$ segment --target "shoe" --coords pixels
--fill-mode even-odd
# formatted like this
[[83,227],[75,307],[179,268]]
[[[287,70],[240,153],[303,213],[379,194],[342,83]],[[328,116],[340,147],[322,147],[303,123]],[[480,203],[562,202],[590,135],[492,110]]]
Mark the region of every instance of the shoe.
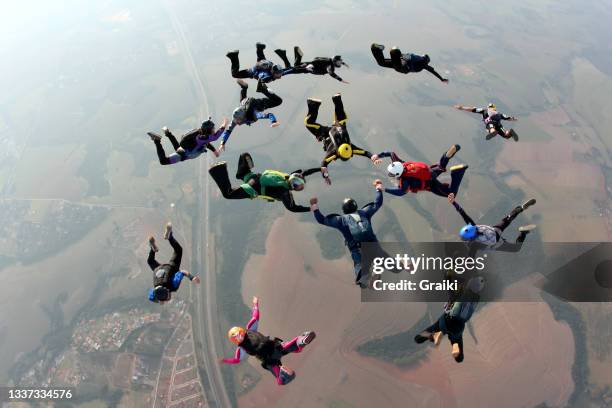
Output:
[[434,333],[432,337],[432,340],[435,346],[437,346],[440,344],[443,334],[441,331],[437,331],[439,332]]
[[237,79],[236,81],[239,85],[240,87],[244,89],[248,88],[248,83],[245,81],[241,79]]
[[466,164],[458,164],[460,165],[455,165],[450,167],[450,171],[451,173],[454,172],[464,170],[468,168],[469,166]]
[[374,43],[371,45],[371,49],[378,49],[382,51],[385,49],[385,46],[381,44],[378,44]]
[[454,358],[456,359],[461,353],[460,348],[458,343],[454,343],[452,346],[452,353],[451,353],[453,357]]
[[172,226],[171,222],[168,222],[165,227],[164,235],[164,239],[168,240],[169,238],[172,234]]
[[249,153],[245,153],[244,158],[250,170],[251,169],[254,167],[254,163],[252,158],[250,154]]
[[497,133],[488,133],[485,137],[486,140],[491,140],[493,137],[497,136]]
[[427,341],[432,341],[433,343],[433,338],[431,333],[425,331],[418,334],[414,337],[415,342],[419,344],[423,343]]
[[304,347],[309,344],[315,339],[316,335],[317,334],[313,331],[307,331],[309,332],[304,332],[298,339],[296,344],[300,347]]
[[219,161],[215,163],[210,167],[209,171],[217,167],[223,166],[227,166],[227,162],[225,161]]
[[322,101],[319,99],[312,98],[308,98],[307,101],[307,105],[310,106],[317,106],[321,105]]
[[514,140],[516,142],[518,142],[519,138],[517,133],[512,129],[510,129],[509,132],[511,136]]
[[341,94],[340,93],[336,93],[338,94],[333,95],[332,100],[339,99],[341,98]]
[[256,49],[259,50],[264,50],[266,47],[266,45],[262,43],[258,42],[256,44]]
[[279,375],[280,385],[285,385],[292,381],[295,377],[296,376],[294,371],[283,366],[280,367]]
[[282,58],[283,56],[286,57],[286,50],[282,49],[275,49],[274,52]]
[[159,250],[156,244],[156,240],[155,240],[154,236],[150,236],[149,239],[149,243],[150,247],[153,252],[158,252]]
[[226,53],[226,57],[227,57],[231,60],[237,56],[238,56],[239,52],[239,50],[234,50]]
[[521,205],[522,210],[526,210],[529,207],[535,204],[536,204],[536,199],[532,198]]
[[162,139],[163,138],[159,135],[153,132],[147,132],[148,136],[150,137],[152,141],[156,142],[160,142]]
[[522,233],[528,233],[536,229],[538,225],[534,224],[528,224],[530,225],[525,225],[518,228],[518,231]]
[[451,146],[445,155],[447,159],[451,159],[461,148],[461,146],[457,144],[454,144],[456,145]]

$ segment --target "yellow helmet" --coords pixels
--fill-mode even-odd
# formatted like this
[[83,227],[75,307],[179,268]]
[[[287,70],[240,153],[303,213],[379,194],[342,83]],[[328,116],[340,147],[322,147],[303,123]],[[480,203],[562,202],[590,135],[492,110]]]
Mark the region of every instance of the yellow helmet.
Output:
[[488,106],[489,109],[493,109],[494,111],[496,109],[496,105],[493,103],[489,103]]
[[244,328],[240,327],[232,327],[228,332],[228,339],[233,343],[237,345],[241,344],[244,339],[245,335],[246,332]]
[[345,143],[340,145],[337,151],[337,152],[341,159],[347,160],[351,158],[353,153],[351,145],[347,143]]

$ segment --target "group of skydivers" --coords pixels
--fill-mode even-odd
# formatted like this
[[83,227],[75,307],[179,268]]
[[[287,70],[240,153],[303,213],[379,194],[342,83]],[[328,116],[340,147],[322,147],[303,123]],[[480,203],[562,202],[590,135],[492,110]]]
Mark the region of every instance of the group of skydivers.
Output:
[[[433,164],[402,160],[393,150],[374,154],[352,143],[347,126],[348,117],[340,94],[332,96],[334,115],[332,124],[324,125],[317,122],[321,100],[307,98],[306,128],[322,146],[325,153],[320,166],[304,170],[299,169],[288,173],[275,170],[254,171],[254,161],[249,153],[240,154],[235,178],[241,181],[238,186],[232,186],[225,161],[214,163],[208,171],[225,199],[263,199],[271,202],[281,201],[290,212],[312,212],[318,223],[338,230],[343,235],[354,264],[355,283],[365,290],[372,282],[368,268],[362,268],[362,243],[378,243],[371,219],[383,204],[383,192],[397,196],[425,191],[447,198],[467,224],[458,232],[462,240],[497,250],[518,251],[530,230],[537,228],[533,224],[520,227],[515,243],[508,243],[501,234],[520,213],[536,202],[534,198],[515,208],[496,225],[477,224],[454,199],[469,165],[459,164],[448,167],[450,161],[461,148],[458,144],[452,146]],[[265,58],[265,44],[256,43],[257,62],[252,68],[240,69],[239,50],[231,51],[226,54],[231,63],[231,73],[240,87],[240,105],[234,110],[229,125],[226,118],[218,129],[209,117],[200,127],[183,135],[179,141],[167,127],[162,130],[173,146],[175,152],[167,156],[161,143],[163,137],[153,132],[147,132],[155,145],[160,164],[167,165],[196,158],[209,149],[217,158],[224,151],[231,134],[238,125],[251,125],[261,119],[269,119],[271,128],[279,125],[276,116],[269,110],[281,104],[283,100],[268,88],[268,83],[291,74],[328,75],[346,84],[335,70],[347,65],[339,54],[331,58],[317,57],[310,61],[302,61],[303,53],[299,46],[294,47],[294,64],[289,63],[285,49],[274,50],[283,62],[284,68]],[[318,198],[311,198],[309,207],[296,204],[293,193],[304,190],[307,176],[320,172],[326,184],[332,184],[328,168],[334,160],[347,161],[356,156],[364,156],[377,165],[385,158],[391,159],[386,171],[398,184],[387,189],[379,179],[374,181],[375,201],[360,208],[354,199],[346,198],[342,205],[342,214],[323,215],[318,208]],[[258,332],[259,304],[256,296],[253,300],[251,319],[245,327],[232,327],[228,333],[229,340],[237,346],[234,358],[220,360],[228,364],[237,364],[249,355],[257,357],[265,368],[271,372],[279,385],[288,384],[296,374],[281,364],[281,357],[289,353],[298,353],[315,338],[315,331],[308,331],[289,341],[268,337]],[[445,333],[452,344],[452,354],[457,362],[463,361],[462,333],[478,302],[478,294],[484,286],[483,277],[475,277],[462,284],[460,293],[454,293],[436,322],[414,338],[418,344],[429,340],[437,346]],[[154,259],[158,248],[154,237],[149,237],[150,249],[147,263],[154,272],[153,287],[149,291],[149,300],[162,304],[170,300],[172,292],[177,291],[184,276],[197,285],[199,278],[180,268],[182,248],[172,235],[172,226],[168,222],[164,235],[174,250],[171,261],[161,265]],[[444,83],[449,83],[429,65],[429,55],[405,54],[395,47],[390,50],[390,58],[384,58],[384,45],[372,44],[371,51],[378,65],[405,74],[427,70]],[[505,130],[501,121],[517,119],[499,112],[491,102],[486,108],[454,106],[460,110],[481,114],[487,131],[487,141],[497,135],[519,141],[513,129]],[[248,97],[245,79],[257,79],[257,92],[264,98]],[[450,184],[437,179],[448,171],[450,175]],[[217,150],[212,144],[221,139]]]

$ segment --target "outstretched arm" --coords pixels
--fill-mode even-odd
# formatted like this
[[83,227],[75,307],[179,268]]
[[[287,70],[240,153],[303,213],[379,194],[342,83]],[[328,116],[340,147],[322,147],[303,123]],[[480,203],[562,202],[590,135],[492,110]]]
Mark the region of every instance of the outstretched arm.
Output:
[[428,65],[423,68],[435,76],[441,81],[444,82],[448,82],[448,79],[444,78],[438,73],[436,72],[434,68],[429,65]]
[[274,114],[270,112],[256,112],[255,115],[257,119],[269,119],[271,123],[272,127],[273,126],[278,122]]
[[448,197],[450,203],[454,206],[457,211],[462,217],[465,223],[468,224],[472,225],[476,225],[476,224],[471,218],[455,200],[455,196],[452,192]]
[[307,177],[311,175],[316,173],[321,172],[321,168],[310,168],[312,169],[308,169],[302,172],[303,177]]
[[292,212],[300,213],[303,212],[309,212],[310,210],[308,207],[302,206],[295,203],[293,196],[290,191],[286,191],[283,195],[282,197],[282,201],[286,209]]
[[247,358],[248,354],[240,347],[239,346],[236,350],[233,358],[224,358],[220,360],[222,363],[229,364],[238,364],[242,361]]
[[235,121],[232,120],[232,121],[227,129],[224,130],[221,136],[222,140],[222,145],[224,146],[229,138],[236,125]]
[[459,110],[475,113],[483,113],[484,109],[471,106],[455,105],[454,107]]
[[357,146],[351,143],[351,147],[354,155],[358,155],[368,157],[366,158],[371,158],[372,156],[372,154],[368,151]]
[[335,73],[335,69],[330,66],[328,66],[327,69],[328,74],[333,78],[341,82],[345,82],[347,81],[343,81],[343,79]]
[[389,157],[393,163],[397,161],[402,162],[404,161],[394,152],[391,152],[383,151],[377,155],[376,154],[377,158],[385,158]]
[[251,318],[247,324],[246,327],[247,330],[257,330],[260,317],[260,315],[258,303],[258,299],[257,297],[253,297],[252,306],[252,314]]
[[376,190],[375,201],[363,207],[362,209],[366,214],[370,218],[379,210],[383,203],[383,196],[382,191],[384,187],[379,179],[375,181]]

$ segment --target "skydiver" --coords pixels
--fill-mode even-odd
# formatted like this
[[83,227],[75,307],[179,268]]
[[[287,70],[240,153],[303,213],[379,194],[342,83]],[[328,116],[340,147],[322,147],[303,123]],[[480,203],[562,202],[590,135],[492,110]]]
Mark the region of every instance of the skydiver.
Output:
[[[355,283],[363,289],[367,288],[370,279],[369,268],[364,272],[362,266],[362,255],[361,244],[365,242],[378,243],[378,240],[373,230],[371,220],[375,213],[379,210],[383,203],[383,196],[382,192],[384,188],[381,180],[375,180],[374,185],[376,190],[375,201],[366,205],[359,209],[355,200],[351,198],[346,198],[342,204],[343,215],[335,214],[331,214],[326,216],[321,213],[318,207],[318,199],[315,197],[310,200],[311,209],[317,222],[320,224],[339,230],[342,234],[345,240],[345,244],[350,251],[354,266]],[[377,248],[376,251],[384,252],[381,248]]]
[[515,117],[506,115],[497,111],[495,104],[489,103],[486,108],[468,107],[469,106],[455,105],[454,107],[459,110],[481,114],[488,133],[485,140],[489,140],[497,135],[499,135],[507,139],[512,138],[516,141],[518,141],[519,137],[513,129],[504,129],[501,120],[515,121],[519,120]]
[[386,46],[373,43],[371,46],[371,51],[378,64],[383,67],[392,68],[396,71],[405,74],[422,71],[424,69],[431,73],[444,83],[448,83],[448,79],[444,78],[436,72],[434,68],[429,65],[430,61],[430,57],[426,54],[422,56],[420,55],[409,53],[403,55],[397,47],[393,47],[390,52],[390,59],[386,59],[382,53]]
[[256,43],[256,48],[257,62],[252,68],[240,70],[239,57],[239,50],[230,51],[225,55],[231,60],[231,69],[232,77],[245,79],[246,78],[256,79],[266,83],[279,79],[284,75],[292,73],[293,69],[287,58],[285,50],[279,49],[275,50],[275,52],[283,61],[285,65],[284,69],[271,61],[266,59],[264,54],[265,44],[260,43]]
[[223,358],[219,361],[226,364],[237,364],[246,359],[248,355],[254,356],[260,361],[263,368],[271,372],[274,376],[278,385],[285,385],[292,381],[296,375],[294,371],[284,366],[281,361],[282,357],[291,353],[299,353],[309,344],[315,339],[316,335],[314,331],[307,331],[289,341],[284,341],[278,338],[271,338],[262,334],[257,331],[260,315],[258,301],[258,297],[253,297],[252,316],[245,328],[239,327],[232,327],[228,332],[228,339],[238,347],[233,358]]
[[171,223],[167,223],[165,228],[164,239],[168,240],[174,251],[169,263],[161,264],[155,260],[155,254],[158,250],[154,236],[149,237],[150,249],[147,262],[153,273],[153,288],[149,289],[148,295],[148,299],[153,302],[163,304],[170,300],[172,292],[176,292],[179,288],[183,278],[186,277],[195,284],[200,284],[200,278],[192,274],[185,270],[180,270],[180,266],[182,257],[182,247],[173,236]]
[[316,140],[323,143],[323,150],[327,153],[321,164],[321,172],[327,184],[331,184],[331,180],[327,168],[330,163],[338,159],[346,161],[355,155],[363,156],[371,159],[373,163],[377,164],[381,161],[373,159],[371,153],[355,145],[351,142],[346,124],[348,117],[345,112],[340,94],[337,94],[332,97],[335,111],[334,116],[334,123],[330,126],[323,126],[317,122],[318,111],[321,104],[320,100],[311,98],[307,99],[308,112],[304,122],[307,129],[315,136]]
[[269,119],[271,123],[270,127],[278,127],[279,123],[275,115],[271,112],[265,113],[266,110],[279,106],[282,102],[281,98],[270,90],[265,84],[259,80],[256,91],[264,94],[267,98],[259,98],[247,97],[248,84],[244,81],[239,79],[237,82],[241,89],[240,94],[240,106],[235,109],[232,115],[232,121],[229,126],[222,134],[222,141],[219,147],[220,152],[224,151],[226,143],[235,127],[245,124],[249,126],[260,119]]
[[292,212],[308,212],[310,208],[295,204],[292,191],[302,191],[305,187],[306,177],[321,170],[316,168],[303,171],[296,170],[289,174],[284,173],[274,170],[266,170],[262,173],[255,173],[251,171],[254,166],[253,161],[249,153],[242,153],[239,159],[236,179],[242,180],[243,184],[235,188],[231,187],[226,162],[217,162],[209,169],[209,173],[226,199],[248,199],[261,198],[271,202],[276,201],[282,201],[285,207]]
[[344,66],[348,68],[348,64],[343,61],[341,56],[337,55],[332,58],[324,57],[315,57],[312,61],[302,62],[303,52],[297,45],[294,49],[295,60],[292,74],[308,73],[316,75],[324,75],[328,74],[335,79],[341,82],[348,84],[348,83],[335,73],[335,69]]
[[537,202],[534,198],[530,199],[521,205],[516,207],[497,224],[493,226],[485,225],[478,225],[470,218],[459,204],[455,200],[455,195],[451,193],[448,197],[449,202],[453,205],[466,223],[461,229],[459,235],[463,241],[476,242],[490,248],[508,252],[514,252],[519,251],[527,235],[536,228],[535,224],[524,225],[518,228],[519,234],[515,241],[516,244],[506,244],[506,240],[502,236],[503,232],[520,213]]
[[380,154],[372,156],[372,160],[377,160],[387,157],[391,157],[392,163],[387,168],[389,176],[398,180],[398,188],[385,188],[385,192],[398,196],[402,196],[409,192],[415,193],[425,190],[440,196],[446,197],[451,193],[457,194],[461,182],[465,172],[469,166],[465,164],[450,166],[451,184],[446,183],[442,183],[437,179],[442,173],[446,172],[446,167],[449,161],[461,148],[459,145],[453,145],[449,149],[441,158],[439,163],[431,165],[420,162],[403,161],[393,152],[381,152]]
[[479,298],[478,293],[484,288],[484,279],[481,277],[476,277],[469,280],[466,285],[465,294],[457,301],[449,301],[444,306],[443,312],[439,319],[419,334],[415,336],[415,342],[420,344],[428,341],[433,342],[435,346],[439,345],[442,337],[447,334],[451,347],[451,353],[456,362],[460,363],[464,360],[463,343],[462,335],[466,324],[470,319],[477,306]]
[[151,139],[155,144],[158,157],[161,165],[168,165],[191,159],[197,158],[208,149],[218,158],[220,152],[217,152],[212,143],[220,138],[226,127],[228,119],[224,119],[223,123],[215,132],[215,126],[210,117],[209,119],[203,122],[200,128],[191,131],[183,135],[179,143],[176,138],[167,127],[163,127],[164,135],[169,139],[175,150],[170,156],[166,156],[165,152],[161,143],[162,137],[156,133],[152,132],[147,133]]

